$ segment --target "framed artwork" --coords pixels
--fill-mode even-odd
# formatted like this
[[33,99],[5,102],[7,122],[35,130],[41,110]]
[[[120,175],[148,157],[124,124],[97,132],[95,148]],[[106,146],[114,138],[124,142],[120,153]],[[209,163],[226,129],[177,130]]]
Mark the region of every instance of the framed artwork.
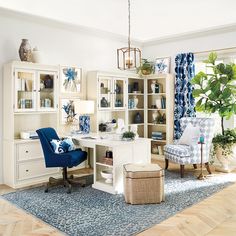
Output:
[[82,69],[74,66],[60,66],[60,75],[61,83],[60,81],[61,87],[61,92],[64,93],[81,93],[82,72]]
[[78,117],[75,111],[75,103],[80,100],[79,99],[75,99],[71,98],[69,99],[65,98],[60,100],[60,123],[64,125],[67,124],[77,123],[78,121]]
[[164,58],[157,58],[155,62],[155,74],[165,74],[170,73],[170,57],[166,57]]

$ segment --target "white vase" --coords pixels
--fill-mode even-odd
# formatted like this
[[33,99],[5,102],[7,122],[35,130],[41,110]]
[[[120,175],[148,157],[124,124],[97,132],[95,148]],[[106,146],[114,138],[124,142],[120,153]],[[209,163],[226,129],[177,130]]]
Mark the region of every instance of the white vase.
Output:
[[133,100],[134,98],[134,108],[138,108],[137,107],[139,101],[137,97],[138,96],[134,96]]
[[154,111],[152,115],[153,120],[154,124],[157,120],[158,115],[157,111]]
[[162,108],[161,105],[161,98],[157,98],[155,102],[156,103],[156,107],[157,109],[161,109]]
[[156,82],[157,81],[153,80],[151,86],[152,93],[155,93]]
[[36,46],[32,51],[32,61],[35,63],[42,63],[42,54],[37,48]]

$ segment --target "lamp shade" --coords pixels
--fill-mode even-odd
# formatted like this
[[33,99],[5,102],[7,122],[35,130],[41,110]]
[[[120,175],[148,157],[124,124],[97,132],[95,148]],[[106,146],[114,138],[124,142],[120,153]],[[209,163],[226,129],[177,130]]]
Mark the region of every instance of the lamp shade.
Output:
[[86,115],[93,114],[94,112],[94,101],[90,100],[80,100],[75,102],[75,113],[79,115]]

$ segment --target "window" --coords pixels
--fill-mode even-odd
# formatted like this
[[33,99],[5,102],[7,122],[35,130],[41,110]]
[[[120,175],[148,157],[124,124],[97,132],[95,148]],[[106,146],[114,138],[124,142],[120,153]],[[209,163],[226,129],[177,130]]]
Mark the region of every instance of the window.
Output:
[[[207,68],[205,63],[202,61],[208,58],[208,53],[202,53],[200,54],[196,54],[195,57],[195,72],[196,74],[201,71],[203,71],[206,73],[211,73],[211,68]],[[225,53],[220,52],[218,53],[217,51],[218,57],[216,63],[216,64],[223,63],[231,63],[231,62],[236,64],[236,51],[233,52],[231,49],[231,52],[225,49]],[[215,118],[216,122],[216,126],[215,133],[221,133],[221,123],[220,125],[221,120],[220,116],[216,113],[212,114],[208,114],[201,112],[197,112],[196,115],[198,117],[210,117]],[[236,127],[236,116],[233,116],[230,121],[226,121],[225,124],[226,127],[231,128]]]

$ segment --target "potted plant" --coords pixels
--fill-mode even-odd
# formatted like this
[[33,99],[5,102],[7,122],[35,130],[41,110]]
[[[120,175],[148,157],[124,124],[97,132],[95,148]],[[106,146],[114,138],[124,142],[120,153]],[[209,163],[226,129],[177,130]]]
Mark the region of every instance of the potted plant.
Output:
[[229,119],[234,114],[236,114],[236,88],[235,84],[236,80],[236,65],[232,63],[230,64],[226,64],[220,63],[216,65],[217,54],[213,52],[209,54],[208,60],[204,61],[207,65],[207,69],[211,69],[211,73],[200,72],[193,78],[191,82],[194,86],[193,95],[195,98],[199,98],[195,106],[197,111],[209,113],[218,113],[221,118],[221,134],[217,134],[212,140],[213,144],[213,153],[218,159],[221,162],[222,166],[220,170],[230,172],[229,160],[232,155],[233,149],[236,143],[236,130],[225,130],[224,118]]
[[141,63],[140,67],[137,68],[137,73],[141,75],[149,75],[153,73],[154,73],[155,69],[154,64],[154,62],[149,61],[146,59],[141,59]]
[[129,141],[134,140],[134,139],[136,135],[134,132],[130,131],[127,131],[123,133],[122,136],[122,140]]

